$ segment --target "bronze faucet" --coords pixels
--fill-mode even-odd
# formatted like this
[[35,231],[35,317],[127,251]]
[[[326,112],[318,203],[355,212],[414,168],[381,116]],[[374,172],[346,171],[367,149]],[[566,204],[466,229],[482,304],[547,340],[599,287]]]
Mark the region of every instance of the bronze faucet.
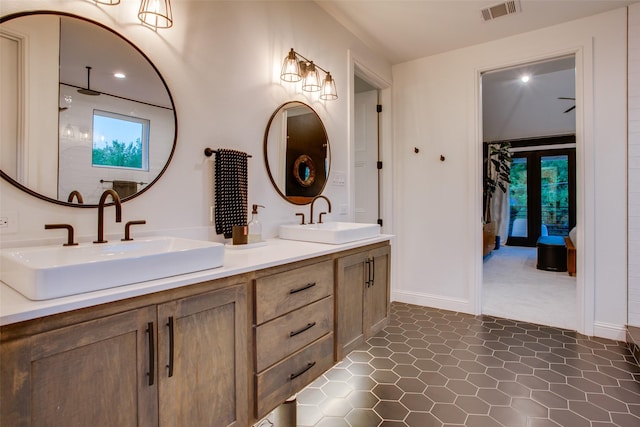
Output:
[[78,204],[83,204],[83,198],[81,194],[78,190],[74,190],[69,194],[67,202],[72,203],[74,198],[74,196],[77,200]]
[[106,203],[106,199],[110,194],[116,207],[116,222],[121,222],[121,202],[117,192],[112,189],[108,189],[103,192],[99,201],[98,212],[98,233],[97,240],[92,243],[105,243],[108,241],[104,239],[104,207]]
[[[309,224],[313,224],[314,223],[313,219],[313,215],[314,205],[315,201],[320,198],[325,199],[328,205],[328,212],[331,213],[331,203],[329,199],[325,196],[323,195],[319,195],[315,197],[314,197],[311,203],[310,210],[310,219]],[[322,217],[320,214],[320,219],[319,223],[322,223]]]
[[63,244],[63,246],[75,246],[79,244],[74,242],[74,231],[73,227],[69,224],[45,224],[44,228],[47,230],[52,229],[66,229],[67,231],[67,243]]

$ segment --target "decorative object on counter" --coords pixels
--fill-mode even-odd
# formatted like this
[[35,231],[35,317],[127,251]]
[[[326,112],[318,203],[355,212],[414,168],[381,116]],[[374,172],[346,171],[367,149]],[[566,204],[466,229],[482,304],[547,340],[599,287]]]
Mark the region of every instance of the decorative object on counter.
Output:
[[223,234],[225,238],[231,238],[233,225],[247,225],[247,217],[248,182],[247,173],[247,162],[248,154],[240,151],[228,149],[218,149],[215,153],[214,171],[215,181],[215,225],[217,234]]
[[46,229],[44,230],[55,229],[66,229],[68,233],[68,236],[67,243],[63,244],[63,246],[75,246],[79,244],[74,242],[74,230],[72,226],[68,224],[45,224],[44,228]]
[[130,229],[132,225],[142,225],[146,224],[146,220],[137,220],[133,221],[128,221],[125,226],[125,235],[123,239],[120,240],[123,241],[130,241],[134,240],[134,239],[130,237]]
[[262,225],[258,218],[258,208],[260,207],[265,208],[261,205],[253,204],[252,209],[252,216],[251,220],[248,225],[248,243],[257,243],[262,241]]
[[[334,100],[338,98],[335,82],[330,73],[321,67],[297,52],[292,48],[285,58],[283,64],[280,77],[282,81],[293,83],[298,82],[302,80],[302,90],[306,92],[320,92],[320,100]],[[320,81],[318,69],[325,73],[324,80]]]
[[248,225],[234,225],[232,228],[232,241],[233,245],[246,245],[248,242]]

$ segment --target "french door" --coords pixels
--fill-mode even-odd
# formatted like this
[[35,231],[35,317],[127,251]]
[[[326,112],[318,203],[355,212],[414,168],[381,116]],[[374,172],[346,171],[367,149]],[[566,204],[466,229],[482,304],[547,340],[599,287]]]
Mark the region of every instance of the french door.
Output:
[[511,183],[509,187],[510,212],[509,231],[507,245],[522,246],[535,246],[537,240],[541,235],[560,236],[566,236],[576,223],[575,174],[575,148],[522,151],[513,153],[511,172]]

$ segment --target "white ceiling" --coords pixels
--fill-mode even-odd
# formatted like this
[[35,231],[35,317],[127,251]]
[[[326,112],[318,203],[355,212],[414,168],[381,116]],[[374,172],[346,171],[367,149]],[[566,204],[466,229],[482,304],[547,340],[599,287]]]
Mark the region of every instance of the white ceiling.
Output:
[[393,64],[400,63],[455,49],[490,41],[604,12],[638,2],[638,0],[520,0],[521,12],[485,22],[480,10],[504,2],[500,0],[315,0],[320,6],[368,45],[372,49],[386,58]]

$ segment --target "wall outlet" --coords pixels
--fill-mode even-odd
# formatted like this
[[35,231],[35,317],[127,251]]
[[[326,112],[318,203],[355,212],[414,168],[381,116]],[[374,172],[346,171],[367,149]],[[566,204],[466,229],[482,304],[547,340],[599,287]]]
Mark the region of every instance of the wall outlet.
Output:
[[18,231],[18,217],[17,212],[2,212],[0,215],[0,234],[4,234],[17,233]]
[[348,205],[344,204],[343,204],[339,206],[339,215],[347,215],[348,207]]
[[346,174],[343,172],[337,171],[333,174],[332,183],[335,186],[345,186],[346,180]]

